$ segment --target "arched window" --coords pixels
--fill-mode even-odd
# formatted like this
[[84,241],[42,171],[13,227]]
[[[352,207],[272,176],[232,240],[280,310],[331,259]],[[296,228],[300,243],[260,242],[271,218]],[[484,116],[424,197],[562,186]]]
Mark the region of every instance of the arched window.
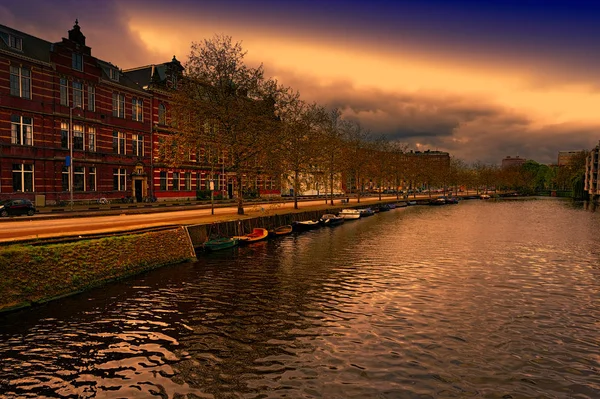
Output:
[[166,106],[165,108],[164,104],[159,104],[158,109],[158,124],[161,125],[166,125]]

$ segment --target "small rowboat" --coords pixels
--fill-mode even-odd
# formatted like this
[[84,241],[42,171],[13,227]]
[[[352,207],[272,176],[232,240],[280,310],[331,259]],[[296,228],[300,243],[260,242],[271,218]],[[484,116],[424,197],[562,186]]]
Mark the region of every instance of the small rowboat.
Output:
[[321,217],[320,222],[325,226],[335,226],[343,223],[345,220],[343,217],[334,215],[335,214],[325,214]]
[[252,232],[248,234],[240,236],[236,236],[232,237],[235,238],[239,240],[240,244],[246,244],[263,240],[267,238],[269,233],[267,229],[261,228],[254,228]]
[[290,225],[284,225],[279,227],[278,227],[269,231],[269,236],[276,237],[291,234],[294,228]]
[[205,251],[213,251],[231,248],[236,246],[239,244],[239,240],[234,237],[230,238],[224,237],[220,237],[222,238],[218,238],[207,240],[202,246]]
[[292,226],[295,231],[304,231],[311,230],[317,228],[321,226],[319,221],[317,220],[307,220],[305,221],[297,221],[293,222]]

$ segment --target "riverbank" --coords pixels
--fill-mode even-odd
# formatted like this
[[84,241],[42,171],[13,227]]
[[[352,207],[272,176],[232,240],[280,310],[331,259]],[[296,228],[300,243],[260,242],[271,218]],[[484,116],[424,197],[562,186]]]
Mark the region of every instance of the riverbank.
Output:
[[100,285],[163,266],[190,260],[196,258],[193,246],[186,231],[183,227],[160,231],[94,239],[54,244],[18,244],[5,247],[0,251],[0,312],[14,310],[42,303],[65,296],[75,294]]

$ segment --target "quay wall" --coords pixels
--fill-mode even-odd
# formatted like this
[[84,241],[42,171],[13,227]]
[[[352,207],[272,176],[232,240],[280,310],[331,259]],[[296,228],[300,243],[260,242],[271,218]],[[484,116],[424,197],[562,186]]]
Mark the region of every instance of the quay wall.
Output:
[[186,230],[182,226],[173,229],[112,237],[92,239],[83,239],[79,241],[54,244],[37,243],[33,244],[15,244],[0,248],[0,312],[18,309],[74,294],[116,280],[166,265],[195,259],[195,252]]
[[[117,236],[72,238],[65,242],[41,241],[18,243],[0,247],[0,312],[10,311],[43,303],[77,293],[117,280],[160,267],[195,259],[196,255],[195,248],[200,248],[209,236],[230,236],[247,234],[257,227],[272,229],[298,221],[319,219],[325,213],[337,213],[343,208],[331,206],[309,211],[294,211],[278,214],[266,209],[264,215],[220,222],[174,227],[170,229],[155,231],[126,233]],[[362,207],[362,203],[344,207]],[[381,201],[385,203],[393,201]]]

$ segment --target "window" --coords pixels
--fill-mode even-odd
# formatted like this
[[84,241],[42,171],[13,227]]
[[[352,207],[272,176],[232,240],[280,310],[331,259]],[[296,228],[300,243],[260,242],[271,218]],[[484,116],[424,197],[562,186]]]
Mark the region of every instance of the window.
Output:
[[132,137],[132,151],[134,156],[138,156],[140,157],[144,155],[144,142],[143,135],[139,134],[133,134]]
[[164,104],[159,104],[158,109],[158,124],[161,125],[166,125],[166,108]]
[[21,145],[33,145],[33,118],[25,117],[17,115],[11,115],[11,143]]
[[84,149],[84,134],[83,127],[82,125],[74,124],[73,127],[73,149],[75,150],[79,150],[83,151]]
[[121,132],[115,132],[117,131],[113,132],[113,152],[124,155],[126,152],[125,146],[126,142],[125,137],[125,133]]
[[34,192],[34,168],[33,164],[13,164],[13,192]]
[[167,172],[165,171],[160,171],[160,177],[159,182],[160,186],[160,190],[165,191],[167,190]]
[[89,167],[88,170],[88,190],[91,191],[96,191],[96,168],[94,167]]
[[119,80],[119,72],[117,69],[113,68],[111,68],[109,72],[109,75],[110,79],[118,82]]
[[72,68],[78,71],[83,71],[83,59],[82,54],[74,53],[72,53]]
[[117,93],[113,93],[113,116],[124,118],[125,116],[125,96],[122,94]]
[[124,168],[121,168],[117,169],[113,169],[113,189],[117,191],[125,191],[126,189],[126,172]]
[[88,86],[88,104],[87,109],[90,111],[95,111],[95,86],[89,85]]
[[172,183],[172,188],[174,191],[178,191],[180,188],[180,173],[178,172],[173,172]]
[[85,184],[84,167],[79,167],[75,166],[73,170],[73,187],[74,191],[84,191],[85,189]]
[[70,186],[69,181],[70,183],[69,171],[69,167],[65,166],[63,166],[62,169],[62,191],[70,191]]
[[14,35],[10,35],[9,38],[9,46],[14,49],[21,51],[22,51],[22,38],[13,36]]
[[88,127],[88,148],[90,152],[95,152],[96,150],[96,129],[93,127]]
[[31,73],[30,69],[25,68],[21,67],[10,66],[10,95],[31,99]]
[[62,121],[61,126],[61,148],[66,149],[70,148],[69,147],[69,124]]
[[83,108],[83,84],[80,82],[74,82],[72,83],[73,89],[73,107],[78,107]]
[[66,78],[61,78],[60,81],[60,104],[66,106],[70,105],[69,104],[68,87],[68,82]]
[[143,100],[141,99],[133,98],[132,101],[132,119],[136,121],[143,121]]
[[184,190],[189,191],[191,190],[191,173],[189,172],[185,172],[184,175]]

